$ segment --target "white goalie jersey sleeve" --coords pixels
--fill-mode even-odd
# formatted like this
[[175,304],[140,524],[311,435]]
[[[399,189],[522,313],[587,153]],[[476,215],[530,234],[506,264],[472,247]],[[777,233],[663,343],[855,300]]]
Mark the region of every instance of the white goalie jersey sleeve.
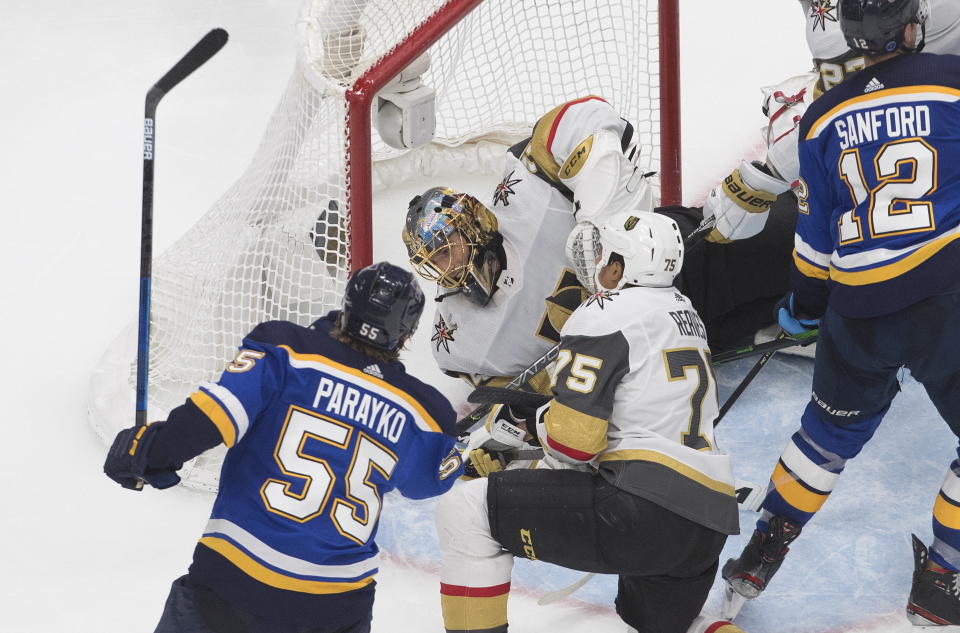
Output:
[[553,372],[553,400],[538,413],[538,433],[545,450],[563,462],[595,462],[602,475],[619,488],[646,499],[698,523],[727,534],[738,533],[738,515],[730,458],[716,448],[712,423],[719,413],[715,383],[703,324],[686,297],[673,288],[633,288],[595,295],[573,313],[563,328],[560,353]]

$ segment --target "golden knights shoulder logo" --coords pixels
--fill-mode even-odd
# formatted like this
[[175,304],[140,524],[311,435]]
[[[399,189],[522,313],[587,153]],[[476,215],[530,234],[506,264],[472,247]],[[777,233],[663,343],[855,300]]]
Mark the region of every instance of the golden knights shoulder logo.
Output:
[[448,326],[442,316],[438,316],[438,321],[434,324],[435,332],[431,339],[431,341],[436,343],[436,350],[439,351],[441,347],[449,354],[450,353],[449,342],[455,341],[453,334],[458,328],[456,324]]
[[513,170],[503,178],[503,180],[496,186],[493,198],[495,206],[498,203],[504,206],[509,206],[509,196],[516,193],[513,188],[513,187],[522,180],[518,178],[514,179],[512,178],[516,170]]
[[636,226],[639,221],[639,218],[631,215],[627,219],[624,224],[624,229],[628,231],[632,230]]
[[811,0],[810,16],[813,20],[812,31],[819,27],[825,31],[827,21],[833,22],[837,22],[838,18],[835,14],[837,7],[834,3],[834,0]]

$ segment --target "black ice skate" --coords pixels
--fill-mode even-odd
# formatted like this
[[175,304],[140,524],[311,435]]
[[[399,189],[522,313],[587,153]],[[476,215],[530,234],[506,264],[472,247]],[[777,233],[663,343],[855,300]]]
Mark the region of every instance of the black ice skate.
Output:
[[779,516],[774,516],[769,519],[767,531],[763,534],[756,530],[738,559],[728,559],[722,570],[722,577],[736,593],[748,599],[756,598],[765,588],[782,563],[789,549],[788,545],[800,535],[801,527]]
[[929,557],[927,548],[916,536],[912,535],[915,566],[913,576],[913,582],[906,611],[908,620],[913,624],[920,626],[943,625],[960,625],[960,573],[948,571],[935,571],[927,568]]

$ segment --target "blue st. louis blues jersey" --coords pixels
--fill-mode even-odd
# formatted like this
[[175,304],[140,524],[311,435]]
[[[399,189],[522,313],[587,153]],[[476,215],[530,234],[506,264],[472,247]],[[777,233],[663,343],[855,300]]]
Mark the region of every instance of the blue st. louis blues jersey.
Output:
[[407,374],[400,363],[381,364],[328,336],[332,314],[310,329],[284,322],[262,323],[245,338],[237,355],[216,383],[203,384],[182,408],[171,413],[169,424],[185,416],[202,417],[213,424],[229,449],[221,470],[220,487],[209,521],[195,553],[191,576],[203,584],[243,598],[244,603],[263,601],[304,612],[293,593],[316,605],[318,595],[346,595],[371,586],[378,562],[375,538],[383,495],[396,488],[407,497],[424,498],[441,494],[453,484],[462,470],[455,444],[455,415],[448,401],[439,392]]
[[813,315],[822,314],[828,302],[832,309],[847,317],[868,317],[889,314],[930,296],[960,291],[960,155],[960,56],[914,54],[898,57],[871,66],[829,91],[809,107],[800,124],[801,190],[792,279],[800,306]]

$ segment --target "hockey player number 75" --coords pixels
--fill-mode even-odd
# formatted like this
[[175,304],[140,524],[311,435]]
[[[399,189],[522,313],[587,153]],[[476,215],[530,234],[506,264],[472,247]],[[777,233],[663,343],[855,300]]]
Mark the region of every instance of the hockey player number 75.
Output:
[[[337,530],[344,536],[362,545],[370,538],[381,508],[381,499],[378,489],[369,479],[375,468],[388,480],[399,461],[395,455],[362,432],[357,432],[357,441],[351,442],[355,429],[347,424],[292,406],[282,431],[274,456],[284,474],[300,483],[298,493],[290,481],[270,478],[261,487],[261,496],[268,510],[298,522],[304,523],[322,514],[327,506],[337,476],[328,460],[305,452],[305,446],[310,438],[328,445],[339,451],[349,451],[353,443],[353,453],[347,470],[345,483],[346,499],[334,498],[330,517]],[[334,461],[342,464],[344,455]]]

